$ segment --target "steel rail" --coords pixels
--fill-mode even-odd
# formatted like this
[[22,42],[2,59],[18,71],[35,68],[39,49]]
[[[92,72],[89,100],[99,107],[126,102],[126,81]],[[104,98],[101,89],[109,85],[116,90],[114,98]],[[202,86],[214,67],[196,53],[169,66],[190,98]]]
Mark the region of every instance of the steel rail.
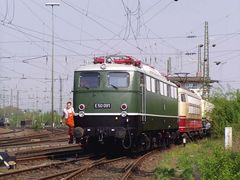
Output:
[[38,134],[34,134],[24,135],[16,137],[4,137],[0,138],[0,142],[1,144],[6,143],[15,142],[19,142],[19,140],[30,140],[36,138],[49,138],[63,134],[65,133],[61,131],[57,131],[56,133],[52,134],[48,133],[50,132],[45,132]]
[[77,176],[78,176],[86,171],[87,171],[94,167],[105,164],[117,161],[124,159],[126,159],[126,157],[119,157],[121,158],[110,159],[112,160],[107,160],[104,158],[101,159],[83,168],[80,168],[76,171],[64,178],[64,180],[68,180],[72,179]]
[[7,147],[18,146],[29,145],[34,144],[38,144],[50,142],[54,141],[55,142],[67,141],[68,139],[67,137],[63,137],[61,138],[54,138],[43,140],[39,139],[41,140],[33,141],[21,142],[7,143],[1,144],[0,142],[0,146],[3,147]]
[[78,149],[71,149],[73,150],[69,150],[65,151],[67,150],[61,152],[57,151],[58,152],[52,152],[48,154],[44,155],[35,155],[27,157],[17,158],[16,160],[17,164],[20,163],[29,161],[40,160],[47,159],[52,160],[62,158],[70,157],[74,157],[74,155],[79,157],[80,156],[81,156],[82,151],[81,151]]
[[128,169],[127,170],[121,179],[122,180],[127,180],[131,175],[134,169],[146,158],[156,153],[157,152],[159,151],[156,150],[149,152],[140,157],[124,169]]
[[80,151],[82,149],[79,145],[69,146],[70,145],[66,146],[52,147],[51,147],[43,149],[31,150],[26,151],[21,153],[16,153],[17,159],[17,160],[25,158],[28,158],[40,156],[45,156],[45,155],[49,156],[59,153],[65,153],[66,151],[70,152],[68,151]]
[[1,132],[0,135],[4,135],[9,134],[18,133],[23,131],[23,129],[19,130],[11,130],[8,132]]
[[1,174],[0,175],[0,179],[6,179],[7,176],[11,177],[15,175],[15,176],[20,174],[23,173],[29,172],[40,169],[42,170],[44,168],[50,168],[56,166],[62,165],[64,164],[76,162],[82,160],[91,158],[93,156],[87,156],[85,157],[79,158],[71,160],[67,160],[63,162],[58,162],[52,163],[45,165],[36,166],[29,168],[28,168],[17,170],[14,171]]

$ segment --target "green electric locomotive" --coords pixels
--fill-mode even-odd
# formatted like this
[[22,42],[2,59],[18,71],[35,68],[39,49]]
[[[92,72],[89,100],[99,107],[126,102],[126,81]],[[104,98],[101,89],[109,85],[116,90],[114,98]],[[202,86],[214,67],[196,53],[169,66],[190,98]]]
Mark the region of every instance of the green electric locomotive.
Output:
[[109,56],[107,57],[96,57],[92,64],[82,66],[74,72],[73,104],[76,114],[74,118],[75,127],[74,134],[77,140],[86,146],[93,144],[116,144],[124,149],[128,149],[147,150],[153,147],[164,146],[168,146],[171,141],[175,140],[179,137],[178,130],[178,105],[177,86],[169,81],[155,69],[129,56]]

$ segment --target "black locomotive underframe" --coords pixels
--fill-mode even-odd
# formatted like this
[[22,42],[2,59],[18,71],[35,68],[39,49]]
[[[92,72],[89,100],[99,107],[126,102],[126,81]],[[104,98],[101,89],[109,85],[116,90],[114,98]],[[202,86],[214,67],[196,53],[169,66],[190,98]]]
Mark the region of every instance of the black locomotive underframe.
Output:
[[[148,123],[142,121],[142,116],[136,116],[138,115],[134,116],[128,116],[124,117],[120,116],[86,116],[82,117],[76,116],[74,118],[75,127],[80,127],[84,129],[84,133],[83,136],[93,137],[97,137],[100,133],[101,134],[105,137],[109,137],[124,138],[128,130],[130,130],[133,135],[134,133],[134,136],[138,136],[142,133],[147,132],[163,131],[168,132],[176,131],[176,128],[168,129],[166,128],[166,124],[164,124],[165,120],[161,118],[158,120],[162,123],[158,123],[160,127],[155,128],[157,129],[149,129],[145,130],[144,126],[148,124]],[[172,118],[167,120],[168,121],[172,121]]]
[[[142,128],[141,118],[138,116],[128,116],[124,117],[120,116],[85,116],[83,117],[75,116],[74,121],[75,127],[80,127],[84,129],[84,135],[82,136],[94,137],[98,137],[96,136],[102,135],[105,137],[109,137],[124,138],[128,130],[135,134],[136,133]],[[104,126],[101,125],[105,124],[104,125]]]

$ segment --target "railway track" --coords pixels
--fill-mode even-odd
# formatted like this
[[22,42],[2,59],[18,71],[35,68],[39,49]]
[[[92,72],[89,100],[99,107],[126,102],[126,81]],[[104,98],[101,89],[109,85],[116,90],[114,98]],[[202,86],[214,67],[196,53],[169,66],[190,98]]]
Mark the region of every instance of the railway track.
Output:
[[13,142],[15,143],[10,142],[0,143],[0,147],[4,148],[11,147],[23,146],[27,146],[31,145],[44,143],[57,142],[67,142],[68,138],[65,136],[63,137],[50,137],[47,139],[31,139],[25,140],[27,139],[22,139],[20,143],[19,141],[17,142]]
[[0,140],[1,143],[8,142],[6,141],[11,142],[16,142],[18,140],[32,138],[36,138],[40,137],[49,136],[50,133],[48,132],[41,132],[37,134],[35,133],[28,134],[26,135],[27,134],[17,135],[17,134],[14,136],[1,137]]
[[[159,151],[154,151],[147,153],[142,156],[138,157],[137,159],[133,159],[125,156],[116,158],[106,159],[106,157],[104,157],[100,159],[86,165],[81,165],[81,167],[71,169],[61,172],[40,178],[37,180],[50,179],[61,179],[68,180],[85,178],[83,175],[86,173],[92,173],[89,171],[98,171],[98,169],[105,169],[107,164],[111,164],[108,166],[112,166],[114,162],[115,163],[120,163],[120,162],[125,165],[121,168],[122,169],[116,171],[117,174],[121,173],[122,180],[127,180],[132,174],[138,165],[144,160],[148,157]],[[97,174],[94,178],[100,177],[103,178],[100,173],[98,177]],[[119,179],[119,175],[117,175],[118,178],[115,179]],[[91,176],[87,178],[91,179]],[[107,178],[110,179],[110,177]]]
[[68,169],[80,168],[79,167],[81,161],[90,159],[93,156],[87,156],[83,157],[74,159],[67,160],[60,162],[51,163],[42,165],[35,166],[28,168],[17,170],[13,170],[13,171],[1,174],[0,175],[0,180],[11,179],[36,179],[39,177],[45,176],[47,172],[51,174],[61,171],[65,171]]
[[53,133],[51,130],[47,129],[42,130],[24,129],[14,129],[8,132],[6,132],[0,133],[0,135],[8,134],[11,136],[4,136],[0,137],[0,141],[3,141],[8,140],[8,141],[24,138],[32,138],[44,136],[44,135],[47,136],[62,134],[67,134],[67,129],[54,129]]
[[[124,180],[131,178],[131,177],[136,170],[139,165],[147,158],[160,151],[159,150],[155,150],[142,155],[138,155],[137,158],[127,157],[126,156],[110,158],[110,159],[105,155],[97,156],[89,155],[82,157],[66,160],[59,162],[54,162],[50,161],[42,163],[45,165],[37,165],[30,168],[26,168],[2,174],[0,174],[0,179],[37,179],[41,180],[46,179],[76,179],[83,178],[87,177],[92,174],[95,174],[93,178],[102,177],[101,172],[105,174],[106,172],[111,174],[108,178],[112,177],[113,178]],[[45,158],[48,159],[48,156],[38,156],[34,157],[24,158],[20,158],[16,161],[19,163],[27,162],[31,162],[34,160],[41,160]],[[36,173],[40,176],[35,177]]]
[[138,166],[140,166],[138,165],[142,163],[140,162],[142,162],[148,157],[156,153],[156,152],[160,152],[156,150],[149,152],[145,154],[142,156],[141,156],[134,161],[133,163],[129,164],[130,165],[126,167],[126,170],[122,178],[121,179],[121,180],[125,180],[129,179],[132,174],[136,168]]
[[55,131],[54,134],[48,133],[50,132],[46,132],[38,134],[33,134],[16,137],[6,138],[7,137],[0,138],[0,148],[3,149],[10,151],[17,151],[20,149],[27,149],[30,147],[34,147],[39,146],[43,144],[50,144],[58,142],[67,142],[67,138],[68,140],[66,133],[65,134],[63,130],[59,131]]
[[24,140],[29,140],[39,138],[46,138],[62,135],[67,133],[61,132],[57,132],[53,134],[52,134],[48,132],[43,132],[41,133],[35,134],[23,135],[16,137],[15,136],[11,137],[4,137],[0,138],[0,144],[10,143],[14,143]]
[[[107,158],[105,154],[101,154],[103,155],[88,155],[84,157],[74,159],[66,160],[62,162],[49,163],[49,164],[34,166],[30,168],[26,168],[18,170],[16,170],[2,174],[0,174],[0,180],[11,179],[36,179],[40,180],[47,179],[78,179],[83,173],[87,172],[96,167],[120,161],[126,160],[129,158],[125,157],[127,156],[108,159]],[[38,175],[38,177],[35,176]]]
[[22,132],[24,130],[22,129],[14,130],[16,129],[12,130],[11,130],[7,132],[1,132],[0,135],[6,135],[16,133]]
[[29,161],[32,157],[32,160],[37,159],[41,156],[44,157],[54,158],[56,156],[63,154],[69,154],[73,153],[82,152],[81,150],[82,148],[78,145],[67,145],[65,146],[53,147],[41,149],[31,150],[26,151],[18,152],[15,154],[17,158],[17,161],[23,161],[29,159]]
[[64,177],[64,180],[68,180],[78,178],[78,176],[79,176],[86,171],[87,171],[97,166],[98,166],[109,163],[115,162],[120,160],[127,159],[126,157],[118,157],[120,158],[116,158],[108,160],[105,158],[103,158],[90,164],[85,167],[79,168],[75,171],[68,175],[69,176]]
[[[111,176],[120,177],[122,177],[122,180],[128,179],[141,163],[146,158],[150,156],[156,152],[156,150],[148,153],[136,159],[131,158],[127,157],[121,157],[109,159],[105,157],[95,160],[89,160],[90,156],[88,157],[84,157],[78,158],[82,155],[81,147],[78,145],[68,145],[64,146],[43,148],[20,151],[16,153],[17,161],[17,167],[22,169],[11,171],[0,175],[0,180],[3,179],[57,179],[61,178],[68,179],[78,179],[81,177],[88,177],[89,173],[92,172],[96,173],[96,177],[100,177],[97,172],[100,171],[108,171],[109,168]],[[120,163],[122,167],[116,168],[112,170],[111,165],[115,166],[114,163]],[[70,157],[75,159],[65,160]],[[38,177],[34,177],[34,174],[38,174]],[[33,166],[30,169],[29,166]],[[71,154],[73,156],[68,156]]]
[[43,148],[31,149],[20,151],[16,152],[16,156],[19,157],[23,158],[35,156],[39,156],[49,154],[55,152],[60,152],[68,150],[72,150],[73,148],[77,149],[81,149],[81,146],[78,144],[64,144],[66,145],[56,146],[51,146]]
[[155,154],[160,152],[158,151],[160,150],[155,150],[142,155],[138,155],[137,158],[135,156],[134,158],[130,157],[121,157],[108,160],[104,159],[98,162],[94,162],[93,164],[89,164],[88,166],[80,168],[74,172],[71,173],[67,176],[63,178],[64,180],[73,179],[85,179],[83,178],[94,179],[100,178],[105,179],[103,178],[110,179],[117,179],[126,180],[131,178],[134,174],[143,161]]

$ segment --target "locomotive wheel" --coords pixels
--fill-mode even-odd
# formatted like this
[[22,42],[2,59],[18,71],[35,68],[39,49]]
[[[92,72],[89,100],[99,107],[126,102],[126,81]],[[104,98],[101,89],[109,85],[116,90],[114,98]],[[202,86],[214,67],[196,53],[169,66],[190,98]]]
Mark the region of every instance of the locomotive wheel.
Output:
[[144,133],[140,136],[140,147],[142,148],[139,148],[143,150],[141,151],[146,151],[150,150],[151,146],[151,141],[149,137]]
[[168,132],[165,134],[164,140],[165,138],[165,144],[166,148],[169,148],[171,144],[171,140],[170,135]]
[[162,133],[158,133],[158,143],[159,147],[164,149],[165,147],[166,149],[165,139],[166,138],[164,138]]
[[157,148],[158,146],[158,142],[156,137],[152,137],[152,148]]
[[146,144],[145,148],[146,146],[146,151],[150,150],[151,146],[151,140],[150,139],[146,134],[145,139]]
[[183,140],[182,141],[182,137],[180,133],[178,132],[176,132],[173,139],[174,144],[178,145],[181,144]]

